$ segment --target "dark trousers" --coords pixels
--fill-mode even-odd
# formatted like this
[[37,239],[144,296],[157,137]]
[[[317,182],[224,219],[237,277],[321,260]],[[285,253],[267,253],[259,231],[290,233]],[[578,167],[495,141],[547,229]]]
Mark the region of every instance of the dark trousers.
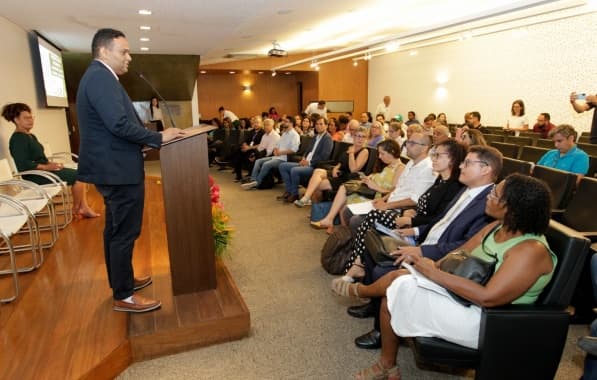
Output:
[[133,295],[134,281],[132,262],[132,256],[135,240],[140,236],[143,215],[144,201],[144,183],[132,185],[95,185],[104,198],[105,208],[104,251],[109,284],[113,291],[113,299],[120,300]]
[[[365,266],[365,276],[362,282],[365,285],[369,285],[373,283],[387,273],[396,270],[400,268],[393,266],[378,266],[375,262],[367,250],[362,256],[364,262],[363,263]],[[371,302],[375,311],[374,318],[374,329],[380,332],[380,315],[381,297],[372,297],[370,302]]]

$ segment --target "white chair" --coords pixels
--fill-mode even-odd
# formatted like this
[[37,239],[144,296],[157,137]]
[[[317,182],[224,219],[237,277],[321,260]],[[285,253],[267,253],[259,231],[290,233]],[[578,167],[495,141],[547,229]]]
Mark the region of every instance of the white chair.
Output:
[[[11,197],[4,195],[0,195],[0,254],[8,254],[10,263],[8,269],[0,271],[0,275],[9,274],[12,276],[14,290],[12,297],[0,298],[0,302],[10,302],[17,298],[19,294],[19,290],[18,273],[30,271],[40,266],[43,260],[41,248],[39,245],[39,233],[36,220],[27,207],[21,202]],[[32,256],[32,263],[30,267],[17,268],[16,257],[17,249],[11,239],[27,225],[30,240],[29,246]],[[18,246],[22,247],[23,243]]]
[[[46,248],[52,247],[57,240],[58,236],[58,227],[56,221],[56,215],[54,205],[52,198],[53,190],[46,189],[32,182],[16,178],[10,175],[10,168],[7,163],[5,159],[0,160],[0,190],[16,199],[24,204],[32,214],[42,219],[45,223],[41,223],[37,219],[38,230],[50,231],[49,239],[39,244],[43,247]],[[33,175],[42,175],[45,177],[46,172],[40,171],[31,171]],[[9,174],[5,173],[8,165]]]

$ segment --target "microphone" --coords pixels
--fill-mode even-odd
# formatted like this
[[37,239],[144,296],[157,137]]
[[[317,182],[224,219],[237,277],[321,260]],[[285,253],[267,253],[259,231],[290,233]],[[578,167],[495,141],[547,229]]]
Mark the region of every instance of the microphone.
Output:
[[176,128],[176,125],[173,118],[168,104],[161,94],[159,92],[145,76],[141,72],[134,70],[130,70],[132,71],[144,81],[155,93],[163,103],[166,109],[170,121],[172,125],[172,126]]

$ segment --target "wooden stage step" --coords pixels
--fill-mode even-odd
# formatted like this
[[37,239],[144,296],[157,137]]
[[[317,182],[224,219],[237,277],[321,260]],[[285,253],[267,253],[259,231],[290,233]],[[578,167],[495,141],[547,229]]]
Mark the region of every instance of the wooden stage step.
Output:
[[[135,270],[139,275],[152,274],[154,284],[140,291],[143,295],[159,298],[164,306],[156,311],[132,316],[112,310],[111,292],[108,286],[104,264],[102,234],[104,217],[75,221],[61,232],[56,246],[46,251],[46,263],[36,271],[20,275],[21,294],[15,302],[0,305],[0,379],[104,379],[113,378],[133,362],[215,343],[239,339],[248,335],[250,327],[249,311],[224,264],[217,262],[217,290],[173,297],[171,290],[162,193],[158,178],[147,178],[143,231],[135,246],[134,261]],[[91,186],[88,196],[91,207],[103,213],[102,197]],[[0,292],[6,292],[10,283],[9,276],[1,276],[0,281]],[[5,266],[5,256],[0,261],[0,269]]]

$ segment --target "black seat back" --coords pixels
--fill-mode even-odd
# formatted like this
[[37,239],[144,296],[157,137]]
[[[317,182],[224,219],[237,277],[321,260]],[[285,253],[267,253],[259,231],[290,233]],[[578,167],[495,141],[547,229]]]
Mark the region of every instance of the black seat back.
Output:
[[522,146],[520,154],[519,159],[525,161],[536,163],[542,156],[550,150],[550,149],[532,146]]
[[503,164],[501,173],[498,180],[500,181],[504,178],[513,173],[519,173],[525,175],[530,175],[532,166],[531,162],[519,160],[507,157],[503,157]]
[[487,143],[500,142],[504,142],[505,135],[489,134],[483,134],[483,136]]
[[378,159],[378,153],[377,149],[369,147],[368,146],[369,153],[368,160],[366,164],[365,165],[363,172],[367,175],[372,174],[376,166]]
[[515,144],[520,146],[533,145],[533,138],[529,137],[519,136],[506,136],[504,142],[509,143]]
[[348,149],[352,144],[351,143],[334,141],[333,146],[333,148],[330,156],[330,160],[337,162],[339,161],[342,154],[345,154]]
[[537,139],[535,143],[535,146],[543,148],[553,149],[555,148],[554,143],[551,139]]
[[494,147],[500,151],[503,155],[504,157],[517,158],[520,147],[519,145],[508,143],[493,142],[489,144]]
[[588,155],[597,156],[597,144],[584,143],[581,143],[577,144],[577,146],[588,154]]
[[552,201],[552,208],[559,209],[564,209],[570,200],[576,185],[577,176],[573,173],[539,165],[536,165],[533,169],[532,176],[542,180],[547,184],[551,191]]
[[594,178],[584,177],[580,182],[574,195],[568,204],[562,216],[562,222],[567,226],[581,232],[593,232],[597,231],[597,206],[595,203],[595,196],[597,193],[597,179]]
[[558,262],[551,280],[538,299],[536,304],[552,306],[563,309],[569,305],[578,282],[590,244],[589,240],[576,231],[552,219],[545,235],[550,248],[554,252],[558,258]]

